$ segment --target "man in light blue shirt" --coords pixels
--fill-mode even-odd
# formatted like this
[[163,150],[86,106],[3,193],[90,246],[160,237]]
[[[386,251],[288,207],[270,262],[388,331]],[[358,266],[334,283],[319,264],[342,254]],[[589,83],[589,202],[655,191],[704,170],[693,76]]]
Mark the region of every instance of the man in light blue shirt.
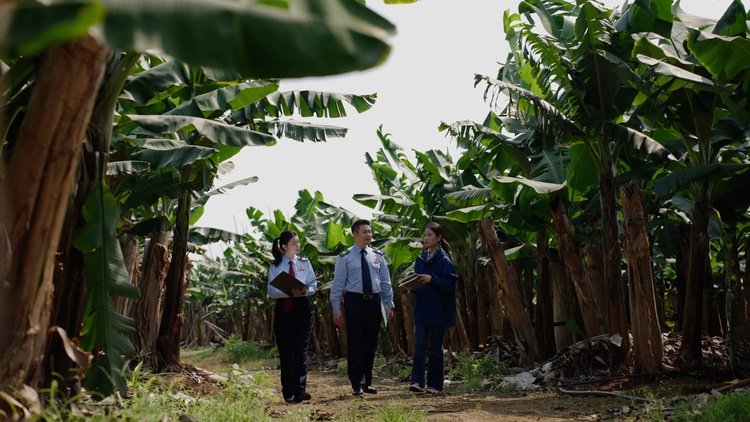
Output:
[[355,243],[350,249],[341,253],[336,259],[333,281],[330,294],[330,298],[333,309],[333,323],[341,328],[346,320],[348,376],[355,396],[360,396],[364,393],[374,394],[378,391],[372,387],[372,372],[381,320],[381,303],[387,309],[385,318],[390,319],[393,313],[393,293],[390,281],[390,277],[383,253],[368,246],[372,240],[372,228],[369,220],[356,220],[351,228]]

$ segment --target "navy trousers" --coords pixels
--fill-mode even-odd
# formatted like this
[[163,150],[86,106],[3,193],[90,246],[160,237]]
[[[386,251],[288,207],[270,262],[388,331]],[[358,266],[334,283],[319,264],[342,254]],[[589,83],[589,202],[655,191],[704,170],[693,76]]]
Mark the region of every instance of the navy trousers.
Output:
[[306,386],[308,363],[308,352],[312,329],[312,305],[308,297],[294,297],[292,309],[289,313],[282,311],[284,299],[277,299],[274,311],[274,332],[280,359],[280,365],[282,392],[284,399],[289,398],[306,391]]
[[445,327],[429,327],[419,324],[415,324],[415,344],[413,358],[413,363],[411,377],[411,383],[416,383],[423,387],[425,384],[425,367],[427,350],[429,350],[429,361],[427,369],[427,387],[431,387],[439,391],[443,390],[444,374],[443,339],[445,331]]
[[348,377],[354,391],[365,388],[372,385],[372,372],[382,317],[379,293],[375,295],[370,299],[364,299],[362,295],[347,292],[344,296],[344,315],[346,320]]

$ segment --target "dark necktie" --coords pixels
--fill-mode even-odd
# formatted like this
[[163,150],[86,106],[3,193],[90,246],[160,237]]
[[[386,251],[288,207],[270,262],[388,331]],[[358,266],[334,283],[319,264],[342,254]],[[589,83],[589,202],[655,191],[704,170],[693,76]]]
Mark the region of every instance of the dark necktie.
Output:
[[[284,299],[283,306],[282,308],[285,313],[289,313],[292,309],[293,301],[294,300],[290,297]],[[293,277],[295,277],[294,263],[293,261],[289,261],[289,274]]]
[[369,266],[366,257],[366,251],[362,249],[361,254],[362,280],[363,288],[363,295],[372,295],[372,283]]

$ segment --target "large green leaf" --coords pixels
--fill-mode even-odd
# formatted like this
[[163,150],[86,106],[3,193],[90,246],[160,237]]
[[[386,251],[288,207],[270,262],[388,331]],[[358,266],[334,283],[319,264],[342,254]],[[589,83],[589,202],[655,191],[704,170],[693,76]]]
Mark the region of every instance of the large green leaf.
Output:
[[122,374],[125,364],[123,357],[133,353],[133,346],[125,335],[134,331],[134,320],[117,313],[112,296],[114,294],[136,299],[140,294],[138,288],[131,284],[117,236],[117,227],[120,217],[116,200],[104,183],[98,180],[85,202],[82,212],[86,224],[75,233],[73,244],[84,256],[87,292],[80,346],[87,351],[93,351],[98,347],[102,348],[104,355],[98,358],[87,373],[83,381],[86,388],[107,397],[116,389],[124,398],[127,394],[126,384]]
[[216,149],[192,145],[189,145],[183,141],[164,139],[149,139],[143,143],[143,150],[132,155],[132,158],[150,163],[151,169],[155,169],[169,167],[180,169],[184,166],[209,157],[218,151]]
[[183,62],[211,67],[235,70],[252,77],[294,77],[335,74],[370,68],[381,63],[391,50],[384,40],[396,30],[390,22],[353,0],[293,0],[270,3],[221,0],[104,0],[106,18],[103,24],[102,36],[108,45],[124,50],[133,51],[160,50]]
[[273,145],[277,142],[271,135],[251,130],[244,127],[231,126],[214,120],[185,116],[157,115],[127,115],[131,120],[143,128],[154,133],[163,134],[194,130],[214,143],[219,144],[238,147],[249,146],[268,146]]
[[15,53],[22,55],[37,53],[52,45],[82,37],[88,33],[90,27],[102,19],[105,11],[101,4],[97,2],[84,2],[78,1],[53,4],[46,6],[31,2],[6,2],[0,5],[0,15],[4,18],[0,20],[0,51]]
[[688,47],[698,60],[711,74],[717,78],[720,83],[726,83],[732,80],[741,72],[746,72],[750,67],[750,40],[747,35],[743,36],[726,37],[712,34],[702,31],[693,33],[688,39]]
[[480,205],[471,207],[463,208],[446,213],[446,218],[464,223],[475,221],[479,221],[484,218],[488,217],[492,214],[493,208],[491,205]]
[[132,174],[137,173],[142,173],[146,171],[150,168],[150,164],[148,162],[140,161],[118,161],[114,162],[107,163],[106,176],[119,176]]
[[294,140],[300,142],[327,142],[328,138],[344,138],[348,130],[342,127],[307,123],[303,122],[290,121],[271,121],[260,123],[259,126],[268,126],[268,130],[277,138],[285,138]]
[[141,176],[131,176],[128,184],[123,185],[122,189],[131,191],[124,204],[124,209],[132,209],[141,206],[150,206],[157,203],[158,200],[163,197],[175,199],[181,194],[190,190],[190,186],[179,181],[176,172],[172,171],[148,174]]
[[128,80],[124,86],[123,91],[123,96],[129,96],[136,104],[146,104],[155,96],[160,94],[166,91],[170,88],[189,84],[190,80],[184,64],[174,60],[170,60],[139,73]]
[[744,171],[750,168],[750,164],[733,164],[711,163],[711,164],[689,167],[656,180],[654,185],[655,193],[662,198],[668,196],[694,182],[715,178],[722,178],[734,175]]
[[228,110],[238,110],[249,105],[262,100],[269,95],[277,91],[279,86],[277,82],[258,80],[251,81],[212,90],[206,93],[198,95],[183,103],[166,113],[170,115],[181,115],[197,117],[205,117],[222,113]]

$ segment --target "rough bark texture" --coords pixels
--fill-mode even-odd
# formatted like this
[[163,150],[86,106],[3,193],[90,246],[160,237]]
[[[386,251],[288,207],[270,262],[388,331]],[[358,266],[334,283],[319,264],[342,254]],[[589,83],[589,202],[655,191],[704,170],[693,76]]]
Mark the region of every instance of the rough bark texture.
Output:
[[537,338],[542,352],[542,359],[546,359],[551,357],[556,353],[554,332],[553,303],[552,283],[549,266],[548,235],[546,229],[542,229],[537,234],[537,282],[535,326]]
[[415,335],[413,317],[413,299],[409,297],[409,294],[404,292],[400,292],[400,301],[402,310],[405,335],[406,339],[406,347],[407,353],[410,357],[413,353],[415,342]]
[[[607,315],[608,333],[610,337],[619,335],[622,340],[619,346],[611,342],[610,351],[610,365],[616,366],[623,363],[630,348],[627,326],[627,318],[625,300],[623,276],[621,268],[622,264],[622,248],[619,241],[617,213],[617,196],[615,184],[614,172],[608,171],[600,174],[600,184],[603,250],[605,261],[606,286],[607,298],[606,306],[608,311]],[[614,168],[608,144],[601,148],[603,158],[609,163],[608,168]]]
[[550,272],[553,294],[553,316],[555,323],[554,331],[556,350],[557,352],[570,345],[575,342],[574,333],[564,324],[568,320],[575,320],[575,294],[569,280],[566,276],[564,266],[558,262],[552,262],[550,265]]
[[629,295],[634,357],[637,373],[655,373],[661,370],[662,366],[663,348],[654,287],[649,243],[641,201],[641,192],[635,180],[620,188],[622,203],[623,224],[625,239],[625,249],[628,266]]
[[680,363],[688,368],[698,370],[701,366],[702,353],[701,348],[703,313],[702,307],[704,291],[704,286],[706,282],[706,270],[708,266],[708,239],[707,226],[708,222],[707,189],[707,181],[695,188],[694,201],[691,218],[690,243],[687,278],[687,285],[685,297],[685,304],[682,327],[682,341],[679,352]]
[[586,273],[584,263],[581,257],[570,220],[565,210],[562,199],[554,198],[550,204],[554,224],[560,247],[561,259],[564,263],[575,288],[580,309],[582,313],[585,333],[589,337],[606,333],[606,326],[600,302],[597,302],[592,294],[595,290]]
[[190,193],[185,193],[180,196],[176,212],[176,221],[174,229],[172,256],[167,275],[161,319],[157,344],[155,348],[158,353],[158,369],[166,369],[180,365],[180,344],[183,321],[183,308],[185,292],[189,281],[187,276],[189,263],[187,246],[188,242],[187,238],[189,225],[189,217],[191,198]]
[[144,255],[143,268],[143,274],[139,281],[138,286],[141,292],[141,298],[134,302],[130,316],[135,320],[136,329],[132,337],[133,344],[139,356],[143,357],[145,363],[150,367],[156,367],[155,351],[160,329],[161,304],[163,300],[165,282],[170,262],[167,246],[169,236],[168,232],[156,232],[151,235]]
[[[122,241],[122,249],[125,266],[128,272],[129,279],[131,283],[137,286],[141,273],[138,265],[139,251],[140,243],[138,237],[127,234],[124,234]],[[115,298],[117,312],[123,315],[130,315],[133,305],[136,300],[132,300],[123,296],[117,295]]]
[[497,283],[493,272],[486,272],[477,277],[475,282],[476,312],[477,318],[476,323],[477,341],[481,344],[487,344],[490,334],[490,312],[498,312],[499,303],[492,304],[488,303],[497,297],[492,295],[498,292]]
[[[491,325],[491,331],[490,335],[496,338],[502,338],[505,334],[505,312],[503,307],[503,303],[501,299],[501,292],[498,283],[490,283],[491,290],[486,293],[489,300],[489,314]],[[487,277],[491,277],[492,270],[489,267],[485,273]],[[479,339],[485,344],[485,339]]]
[[509,315],[510,322],[513,327],[519,347],[520,358],[521,364],[530,364],[539,359],[540,355],[533,326],[529,316],[525,311],[523,296],[517,287],[511,280],[508,274],[508,265],[504,251],[495,231],[493,222],[489,218],[485,218],[480,223],[480,235],[490,258],[490,262],[495,271],[505,299],[505,305]]
[[12,258],[0,276],[3,281],[0,296],[12,298],[0,318],[9,329],[0,331],[0,343],[4,346],[0,356],[0,384],[19,388],[24,382],[37,389],[42,378],[42,368],[52,303],[55,257],[72,188],[72,178],[79,162],[83,139],[90,119],[98,88],[103,74],[107,51],[89,36],[78,41],[52,48],[46,53],[37,77],[35,87],[4,182],[0,189],[0,226],[6,226]]

